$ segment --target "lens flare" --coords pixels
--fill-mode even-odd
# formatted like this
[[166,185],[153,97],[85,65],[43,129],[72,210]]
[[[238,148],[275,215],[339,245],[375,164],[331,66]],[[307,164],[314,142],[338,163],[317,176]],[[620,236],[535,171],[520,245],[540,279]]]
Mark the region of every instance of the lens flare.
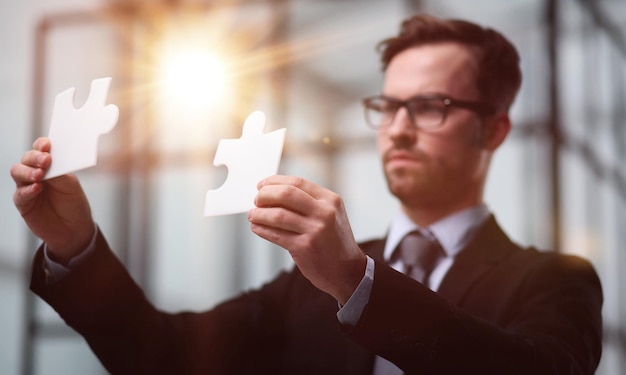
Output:
[[179,106],[190,108],[196,108],[214,105],[227,88],[226,71],[221,61],[214,55],[207,51],[201,50],[190,50],[171,54],[164,56],[162,73],[162,88],[167,99],[171,100]]

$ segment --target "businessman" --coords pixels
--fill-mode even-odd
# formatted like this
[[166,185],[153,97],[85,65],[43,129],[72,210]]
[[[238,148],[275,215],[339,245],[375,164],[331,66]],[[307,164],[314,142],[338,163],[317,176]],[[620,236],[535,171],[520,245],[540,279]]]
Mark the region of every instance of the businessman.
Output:
[[243,294],[202,313],[183,312],[172,315],[155,309],[115,256],[91,216],[89,205],[76,177],[71,174],[42,182],[42,176],[51,163],[49,139],[39,138],[10,171],[16,185],[13,201],[31,230],[44,241],[34,258],[31,288],[58,312],[67,324],[81,334],[110,373],[121,374],[593,374],[601,356],[601,286],[595,271],[585,259],[520,247],[506,236],[483,201],[484,186],[492,156],[506,138],[511,126],[508,112],[521,83],[518,52],[499,32],[468,22],[416,15],[402,22],[399,34],[379,44],[384,74],[382,93],[363,99],[367,123],[376,130],[381,160],[389,190],[399,200],[401,209],[391,222],[385,238],[357,244],[339,195],[300,177],[275,175],[259,182],[255,208],[248,212],[251,231],[288,251],[297,266],[257,290]]

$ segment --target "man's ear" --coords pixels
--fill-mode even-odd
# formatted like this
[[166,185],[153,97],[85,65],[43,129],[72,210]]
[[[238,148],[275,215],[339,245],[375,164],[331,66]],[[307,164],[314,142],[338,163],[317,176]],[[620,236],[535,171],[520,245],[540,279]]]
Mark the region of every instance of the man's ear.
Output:
[[505,112],[499,112],[485,120],[482,141],[482,147],[487,150],[494,151],[499,147],[506,138],[511,128],[511,123],[508,114]]

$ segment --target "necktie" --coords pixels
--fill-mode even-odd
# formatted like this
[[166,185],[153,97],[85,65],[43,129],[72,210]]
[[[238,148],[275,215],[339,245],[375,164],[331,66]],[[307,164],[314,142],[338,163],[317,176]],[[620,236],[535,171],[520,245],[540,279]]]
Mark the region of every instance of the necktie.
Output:
[[[428,287],[428,278],[430,274],[440,258],[444,255],[441,247],[436,239],[432,240],[426,237],[416,230],[406,235],[401,241],[396,249],[397,254],[393,255],[400,258],[404,265],[404,273]],[[400,375],[404,373],[392,363],[381,357],[377,356],[375,360],[373,375]]]
[[444,255],[441,247],[436,239],[431,239],[426,237],[416,230],[406,235],[402,240],[398,246],[398,255],[404,264],[405,268],[404,273],[428,287],[428,278],[440,258]]

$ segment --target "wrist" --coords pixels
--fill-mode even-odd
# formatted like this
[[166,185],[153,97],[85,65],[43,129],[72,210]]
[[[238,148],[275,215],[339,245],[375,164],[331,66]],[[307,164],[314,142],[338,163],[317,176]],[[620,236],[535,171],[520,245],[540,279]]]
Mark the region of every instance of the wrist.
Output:
[[64,266],[67,266],[71,260],[83,253],[94,241],[97,234],[95,224],[93,224],[88,231],[82,233],[88,233],[87,235],[75,236],[76,240],[69,243],[55,243],[52,241],[46,243],[48,256],[51,260]]
[[362,253],[361,256],[353,260],[344,268],[344,272],[342,274],[342,281],[337,289],[335,298],[341,305],[345,305],[359,285],[365,274],[367,266],[367,257]]

